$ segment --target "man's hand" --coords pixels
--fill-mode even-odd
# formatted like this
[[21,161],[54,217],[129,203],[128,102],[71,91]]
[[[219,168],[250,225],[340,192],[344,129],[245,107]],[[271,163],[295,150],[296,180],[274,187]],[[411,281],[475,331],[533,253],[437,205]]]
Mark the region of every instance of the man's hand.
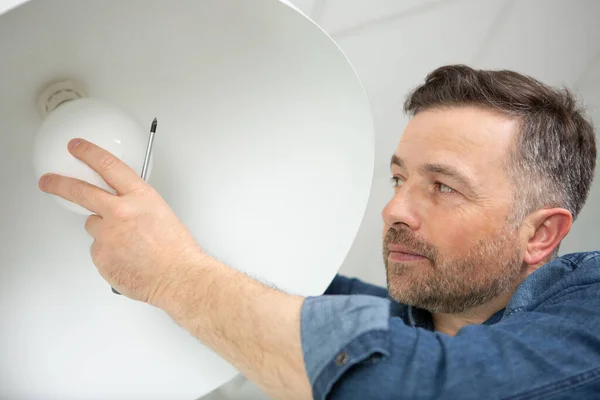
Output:
[[102,277],[122,294],[134,299],[158,306],[159,298],[170,286],[184,278],[186,268],[197,264],[204,255],[191,234],[157,192],[124,163],[105,150],[87,141],[76,139],[70,142],[68,147],[71,154],[93,168],[118,194],[114,195],[86,182],[57,175],[46,174],[40,179],[39,186],[44,191],[80,205],[96,214],[89,217],[85,225],[87,232],[95,239],[91,249],[92,259]]

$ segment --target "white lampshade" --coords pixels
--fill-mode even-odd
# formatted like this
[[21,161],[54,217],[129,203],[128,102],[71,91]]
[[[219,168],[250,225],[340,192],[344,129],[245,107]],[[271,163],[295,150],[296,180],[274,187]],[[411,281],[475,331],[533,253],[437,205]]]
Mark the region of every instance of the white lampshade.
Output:
[[[69,135],[91,136],[126,159],[137,170],[143,159],[150,122],[156,116],[160,123],[154,144],[153,167],[150,180],[206,250],[229,265],[289,292],[304,295],[321,295],[343,262],[361,223],[371,187],[374,151],[372,117],[364,90],[350,63],[329,36],[305,16],[281,0],[68,0],[0,1],[0,230],[0,398],[121,399],[196,399],[235,377],[237,371],[173,322],[163,311],[112,293],[91,262],[89,247],[92,241],[82,228],[86,217],[58,205],[56,199],[37,190],[37,177],[43,167],[66,163],[62,173],[72,173],[62,148]],[[134,128],[126,128],[122,134],[109,123],[99,129],[98,114],[88,116],[92,129],[46,127],[35,105],[41,92],[51,83],[63,80],[81,82],[88,97],[136,122],[141,132],[119,148]],[[59,106],[47,118],[63,118],[61,124],[79,123],[82,111],[73,111],[76,101]],[[51,140],[39,139],[49,133]]]

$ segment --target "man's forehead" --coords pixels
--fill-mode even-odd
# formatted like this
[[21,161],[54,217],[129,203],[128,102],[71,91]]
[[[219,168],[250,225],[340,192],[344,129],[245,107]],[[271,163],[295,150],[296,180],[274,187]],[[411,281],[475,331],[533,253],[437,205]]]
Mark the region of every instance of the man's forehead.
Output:
[[471,108],[463,107],[452,109],[438,109],[422,111],[412,118],[400,139],[396,153],[400,157],[408,161],[433,163],[442,162],[448,162],[468,168],[480,168],[484,166],[494,166],[499,167],[504,164],[507,155],[514,142],[517,125],[516,121],[488,111]]
[[502,152],[512,144],[517,128],[517,123],[514,119],[510,119],[497,113],[472,107],[459,107],[455,108],[435,109],[420,112],[412,118],[401,138],[400,143],[420,145],[425,145],[429,147],[456,148],[456,150],[477,151],[487,151],[494,150]]

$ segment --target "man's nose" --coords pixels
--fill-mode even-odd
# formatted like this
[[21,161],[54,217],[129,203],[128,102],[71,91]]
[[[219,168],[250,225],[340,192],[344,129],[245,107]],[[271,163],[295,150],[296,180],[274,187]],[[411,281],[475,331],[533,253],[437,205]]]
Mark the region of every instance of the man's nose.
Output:
[[410,188],[406,182],[400,188],[396,190],[392,198],[383,209],[382,215],[385,225],[392,227],[399,227],[400,225],[404,225],[412,230],[418,230],[420,226],[420,220],[415,205],[416,197],[415,188]]

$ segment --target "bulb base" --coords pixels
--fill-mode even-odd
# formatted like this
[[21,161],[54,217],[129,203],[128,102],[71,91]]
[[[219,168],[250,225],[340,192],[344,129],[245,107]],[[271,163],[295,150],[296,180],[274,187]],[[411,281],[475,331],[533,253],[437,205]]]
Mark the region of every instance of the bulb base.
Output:
[[37,107],[39,115],[43,119],[61,105],[66,102],[87,97],[86,91],[81,84],[72,80],[66,80],[62,81],[58,81],[50,84],[39,94],[37,101]]

